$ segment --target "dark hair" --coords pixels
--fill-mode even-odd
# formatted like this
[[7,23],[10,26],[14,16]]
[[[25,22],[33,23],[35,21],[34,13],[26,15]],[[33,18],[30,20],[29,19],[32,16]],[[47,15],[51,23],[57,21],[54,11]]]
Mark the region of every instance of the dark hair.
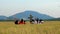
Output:
[[20,20],[23,21],[23,19]]
[[18,24],[18,20],[17,21],[16,19],[15,24]]

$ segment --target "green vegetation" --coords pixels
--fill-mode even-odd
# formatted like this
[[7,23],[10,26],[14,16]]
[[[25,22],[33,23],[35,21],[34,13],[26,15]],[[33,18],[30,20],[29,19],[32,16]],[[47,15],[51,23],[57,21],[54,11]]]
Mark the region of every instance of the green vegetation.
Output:
[[25,22],[27,23],[23,25],[24,24],[15,25],[13,21],[8,22],[10,21],[6,22],[8,21],[2,22],[1,20],[0,25],[0,34],[60,34],[60,21],[46,21],[42,24],[30,24],[29,22]]
[[28,18],[29,18],[31,22],[32,19],[34,17],[30,14]]

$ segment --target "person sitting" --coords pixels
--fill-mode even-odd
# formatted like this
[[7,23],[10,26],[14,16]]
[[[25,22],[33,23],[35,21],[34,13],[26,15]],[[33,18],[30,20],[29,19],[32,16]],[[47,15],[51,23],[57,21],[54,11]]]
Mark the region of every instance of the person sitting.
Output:
[[39,19],[39,18],[38,18],[35,19],[38,25],[39,21],[38,23]]
[[35,19],[32,19],[32,23],[33,25],[35,21],[33,20]]
[[21,21],[20,20],[19,24],[26,24],[24,20],[22,18]]
[[40,25],[41,24],[44,22],[41,18],[39,21]]
[[18,20],[15,20],[15,24],[18,24]]

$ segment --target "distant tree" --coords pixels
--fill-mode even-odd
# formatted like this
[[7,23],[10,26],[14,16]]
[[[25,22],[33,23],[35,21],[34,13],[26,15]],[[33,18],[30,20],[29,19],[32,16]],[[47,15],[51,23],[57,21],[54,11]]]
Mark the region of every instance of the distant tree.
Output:
[[34,17],[30,14],[28,18],[29,18],[30,20]]
[[30,19],[30,23],[32,23],[32,18],[34,17],[30,14],[28,18]]

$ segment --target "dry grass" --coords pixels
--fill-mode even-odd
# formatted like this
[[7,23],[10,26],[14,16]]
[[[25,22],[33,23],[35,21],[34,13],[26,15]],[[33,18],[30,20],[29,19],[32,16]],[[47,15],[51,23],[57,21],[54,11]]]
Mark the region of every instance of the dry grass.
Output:
[[14,22],[0,22],[0,34],[60,34],[60,21],[47,21],[42,24],[30,24],[28,23],[24,25],[15,25]]

